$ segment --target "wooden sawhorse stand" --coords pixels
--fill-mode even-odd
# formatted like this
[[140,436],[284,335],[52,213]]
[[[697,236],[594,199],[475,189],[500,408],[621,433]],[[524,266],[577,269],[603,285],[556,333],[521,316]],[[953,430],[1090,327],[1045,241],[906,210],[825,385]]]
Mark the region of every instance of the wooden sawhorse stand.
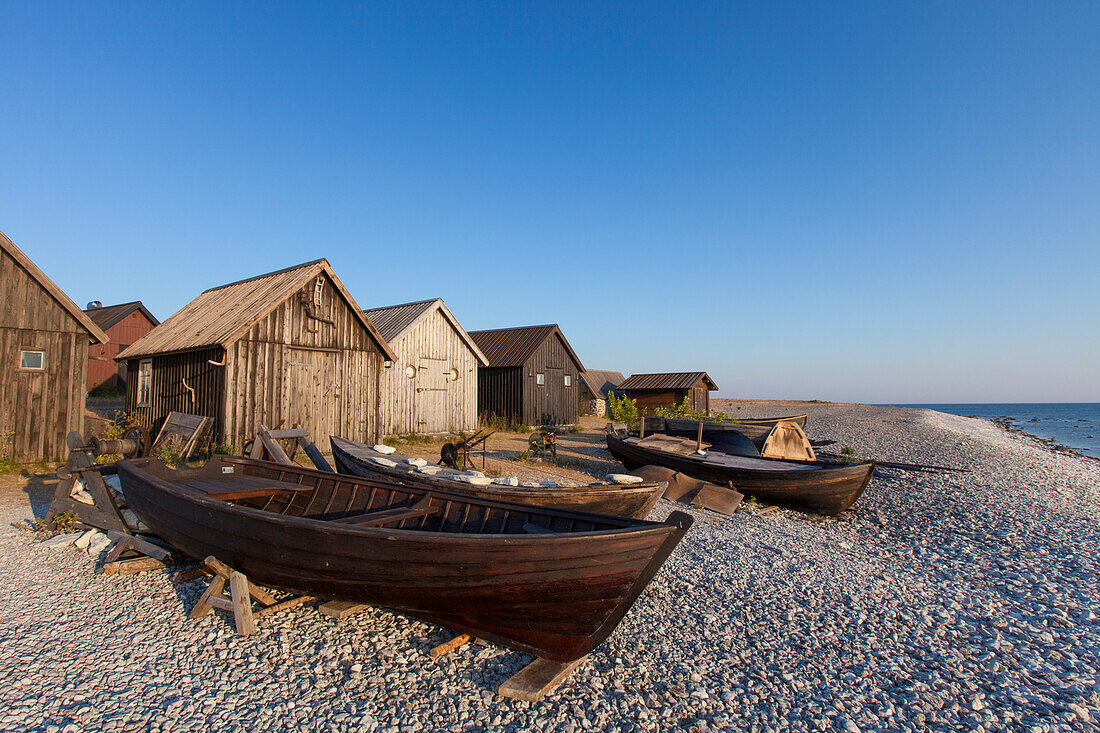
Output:
[[[237,634],[245,636],[257,632],[256,619],[313,600],[314,596],[299,596],[280,602],[269,593],[250,582],[244,574],[233,570],[212,556],[205,558],[205,565],[213,574],[208,588],[189,615],[192,620],[206,615],[215,609],[233,612]],[[230,587],[230,596],[223,593],[227,581]],[[260,604],[260,608],[254,610],[252,604],[253,598]]]

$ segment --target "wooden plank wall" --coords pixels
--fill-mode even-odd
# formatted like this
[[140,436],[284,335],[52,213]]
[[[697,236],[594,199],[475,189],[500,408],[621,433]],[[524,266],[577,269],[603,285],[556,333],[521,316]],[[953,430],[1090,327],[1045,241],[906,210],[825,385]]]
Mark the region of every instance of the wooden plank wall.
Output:
[[520,367],[479,367],[478,372],[477,401],[479,418],[495,416],[502,417],[510,423],[523,421],[523,395],[524,369]]
[[[0,252],[0,456],[10,455],[19,461],[62,460],[68,455],[64,437],[71,431],[83,431],[88,347],[91,337],[79,323],[6,252]],[[44,369],[40,371],[19,370],[20,350],[44,351]]]
[[[571,357],[559,337],[555,333],[529,358],[524,369],[523,408],[523,422],[532,426],[575,423],[578,419],[580,370],[579,366]],[[541,371],[545,374],[545,385],[537,387],[535,374]],[[568,387],[564,386],[564,375],[570,375],[572,384]]]
[[104,344],[94,344],[90,346],[87,385],[89,391],[98,386],[104,385],[110,387],[125,388],[125,376],[127,369],[126,364],[116,364],[114,359],[121,350],[132,344],[154,328],[154,324],[148,320],[140,310],[135,310],[106,331],[111,341]]
[[[311,399],[317,403],[317,410],[334,410],[336,433],[351,440],[374,442],[381,441],[381,421],[379,417],[379,383],[383,360],[382,353],[370,335],[329,282],[325,285],[323,306],[317,315],[333,321],[334,326],[311,318],[296,293],[286,299],[228,349],[225,368],[226,396],[218,427],[222,441],[238,447],[253,436],[260,423],[271,428],[285,421],[288,427],[292,421],[289,371],[292,347],[335,353],[337,382],[333,391],[317,395],[297,395],[296,399]],[[329,423],[319,421],[311,425],[302,425],[323,449],[329,436],[315,433]],[[312,292],[312,279],[304,291]]]
[[[169,413],[175,411],[217,419],[221,412],[223,395],[222,369],[209,361],[220,362],[223,352],[220,347],[151,356],[153,378],[149,406],[139,407],[137,403],[139,363],[145,359],[131,359],[127,361],[127,370],[132,376],[126,386],[127,410],[140,417],[142,423],[152,431],[154,436]],[[213,438],[215,442],[221,441],[222,436],[215,430]],[[184,379],[188,386],[195,390],[194,395],[184,385]]]
[[[435,433],[477,430],[478,422],[478,360],[449,321],[436,309],[423,318],[390,346],[399,359],[392,367],[383,370],[381,381],[382,430],[384,434]],[[446,372],[453,368],[458,371],[458,379],[454,381],[421,371],[421,366]],[[440,400],[426,400],[418,388],[439,388],[440,384],[445,391]],[[417,367],[417,376],[411,379],[405,374],[408,365]]]

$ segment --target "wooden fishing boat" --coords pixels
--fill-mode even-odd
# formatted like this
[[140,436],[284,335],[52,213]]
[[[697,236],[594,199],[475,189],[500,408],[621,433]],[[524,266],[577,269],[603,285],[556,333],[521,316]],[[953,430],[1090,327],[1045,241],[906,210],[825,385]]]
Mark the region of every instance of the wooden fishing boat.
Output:
[[568,662],[588,653],[611,633],[690,527],[691,516],[677,512],[660,522],[540,508],[364,479],[239,457],[215,456],[202,468],[173,470],[154,458],[119,461],[118,472],[127,502],[140,519],[166,540],[193,557],[213,556],[262,585],[382,607],[555,661]]
[[[469,483],[470,477],[465,472],[436,466],[416,466],[409,463],[407,457],[397,454],[382,454],[365,445],[331,435],[332,454],[337,471],[343,474],[386,480],[409,486],[441,490],[501,501],[637,518],[645,518],[664,493],[666,483],[645,482],[634,484],[620,484],[601,482],[578,486],[550,485],[528,486],[513,486],[491,483],[480,485]],[[435,473],[423,473],[424,468]]]
[[741,493],[772,503],[784,504],[826,515],[836,514],[850,507],[863,492],[870,480],[874,466],[873,462],[839,463],[820,461],[798,461],[731,455],[710,445],[703,456],[695,452],[696,440],[658,435],[641,439],[610,431],[607,435],[607,446],[612,455],[629,469],[650,465],[662,466],[723,486],[730,485]]
[[[709,434],[713,436],[718,433],[727,432],[739,433],[750,439],[759,451],[761,450],[770,433],[781,422],[793,422],[801,428],[805,428],[807,414],[774,418],[740,419],[736,422],[704,422],[704,435]],[[700,421],[677,419],[666,419],[664,431],[672,435],[695,436]]]

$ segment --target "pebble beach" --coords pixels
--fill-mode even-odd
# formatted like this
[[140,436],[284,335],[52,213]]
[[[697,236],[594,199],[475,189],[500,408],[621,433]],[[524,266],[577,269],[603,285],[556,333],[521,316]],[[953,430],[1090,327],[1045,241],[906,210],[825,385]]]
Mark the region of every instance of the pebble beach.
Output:
[[755,403],[738,412],[738,417],[807,411],[807,434],[885,461],[957,466],[969,473],[880,470],[853,509],[835,519],[748,507],[730,518],[662,500],[653,514],[660,519],[675,509],[692,513],[697,522],[615,632],[558,689],[537,704],[501,698],[495,689],[532,658],[494,645],[467,644],[434,663],[426,652],[451,637],[450,631],[374,608],[337,622],[307,605],[261,619],[256,636],[238,637],[222,611],[193,622],[186,615],[206,587],[202,579],[174,586],[167,570],[117,577],[92,574],[101,557],[70,547],[48,549],[21,526],[47,509],[49,482],[0,489],[0,731],[111,731],[652,731],[1088,730],[1100,725],[1100,622],[1097,548],[1100,544],[1100,461],[1059,450],[985,420],[918,409],[831,404]]

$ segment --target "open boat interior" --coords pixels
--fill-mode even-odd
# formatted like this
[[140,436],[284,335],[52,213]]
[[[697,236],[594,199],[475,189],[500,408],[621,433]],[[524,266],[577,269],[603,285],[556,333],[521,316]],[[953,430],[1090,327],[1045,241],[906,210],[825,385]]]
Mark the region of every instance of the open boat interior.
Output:
[[202,468],[172,470],[156,459],[139,459],[131,463],[143,471],[172,485],[239,506],[287,516],[330,522],[339,526],[463,534],[529,534],[593,532],[620,529],[649,523],[631,519],[556,510],[482,499],[440,491],[404,486],[231,456],[215,456]]
[[712,465],[767,471],[814,470],[820,467],[819,464],[768,458],[733,455],[722,452],[704,441],[702,445],[703,453],[697,453],[697,440],[661,434],[653,434],[640,439],[636,436],[624,437],[625,442],[645,448],[669,453],[690,458]]

